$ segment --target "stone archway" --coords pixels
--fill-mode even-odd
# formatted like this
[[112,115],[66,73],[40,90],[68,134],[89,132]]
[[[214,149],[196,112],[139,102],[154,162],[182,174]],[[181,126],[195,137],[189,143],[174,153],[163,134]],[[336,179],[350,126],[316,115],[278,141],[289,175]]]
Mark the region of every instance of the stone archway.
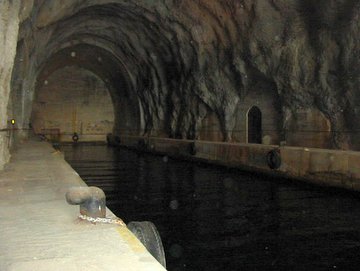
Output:
[[249,110],[247,114],[247,143],[251,143],[260,144],[262,143],[262,115],[261,110],[256,106],[252,106]]
[[55,71],[43,81],[38,83],[32,110],[31,120],[32,128],[36,134],[42,134],[54,141],[72,141],[72,137],[75,132],[80,136],[81,141],[104,141],[106,134],[113,132],[114,122],[114,108],[109,91],[105,83],[94,73],[86,69],[74,66],[68,66]]

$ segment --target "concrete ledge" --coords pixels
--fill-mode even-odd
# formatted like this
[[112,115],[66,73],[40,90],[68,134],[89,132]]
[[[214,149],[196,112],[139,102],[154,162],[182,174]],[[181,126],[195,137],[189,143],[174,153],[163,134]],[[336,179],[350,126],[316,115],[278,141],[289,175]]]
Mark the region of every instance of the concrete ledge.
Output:
[[[199,160],[232,167],[236,167],[252,171],[260,171],[265,173],[279,175],[313,183],[320,185],[343,188],[356,191],[360,191],[360,152],[310,148],[271,145],[249,144],[242,144],[221,142],[199,141],[149,137],[129,136],[122,136],[120,145],[137,149],[140,139],[146,143],[146,151],[171,155],[191,159]],[[281,157],[281,165],[279,169],[275,170],[270,169],[266,157],[269,151],[278,149]],[[191,149],[191,144],[196,148],[196,154],[192,155],[189,150]]]
[[[65,194],[69,187],[76,186],[86,186],[79,176],[65,161],[62,154],[54,150],[49,143],[28,141],[18,146],[5,170],[0,173],[0,270],[4,271],[53,270],[88,271],[107,270],[123,270],[156,271],[165,270],[147,251],[144,247],[126,227],[113,224],[93,224],[79,219],[79,206],[71,206],[66,203]],[[114,217],[111,211],[107,208],[107,217]]]

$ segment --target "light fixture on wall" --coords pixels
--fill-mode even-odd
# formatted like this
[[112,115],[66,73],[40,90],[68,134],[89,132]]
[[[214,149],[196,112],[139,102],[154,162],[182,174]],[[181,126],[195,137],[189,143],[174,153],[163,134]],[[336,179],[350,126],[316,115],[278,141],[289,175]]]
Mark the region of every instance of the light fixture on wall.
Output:
[[12,125],[15,125],[16,122],[15,119],[11,119],[11,121],[10,121]]
[[76,52],[72,51],[74,52],[71,52],[70,56],[71,54],[71,57],[75,57],[76,56]]

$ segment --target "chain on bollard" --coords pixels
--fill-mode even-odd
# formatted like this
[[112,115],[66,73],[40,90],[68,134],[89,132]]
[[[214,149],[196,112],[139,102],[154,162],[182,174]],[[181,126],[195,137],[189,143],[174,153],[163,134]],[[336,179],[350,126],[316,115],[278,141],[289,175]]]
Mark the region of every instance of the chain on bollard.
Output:
[[137,222],[135,221],[131,222],[127,225],[119,217],[106,217],[106,199],[104,191],[97,187],[71,187],[66,194],[66,201],[72,205],[80,205],[80,212],[79,219],[93,223],[115,224],[122,227],[125,227],[132,232],[152,255],[166,268],[166,262],[164,250],[160,236],[154,224],[148,221]]
[[68,190],[65,196],[68,203],[72,205],[80,205],[80,213],[79,218],[86,221],[93,223],[97,223],[116,224],[120,226],[127,226],[120,218],[106,218],[106,198],[105,194],[102,189],[93,186],[91,187],[73,187]]
[[79,218],[83,220],[85,220],[92,223],[99,223],[112,224],[116,224],[120,226],[126,226],[126,225],[123,220],[117,217],[113,218],[101,218],[99,217],[95,218],[84,215],[79,215]]

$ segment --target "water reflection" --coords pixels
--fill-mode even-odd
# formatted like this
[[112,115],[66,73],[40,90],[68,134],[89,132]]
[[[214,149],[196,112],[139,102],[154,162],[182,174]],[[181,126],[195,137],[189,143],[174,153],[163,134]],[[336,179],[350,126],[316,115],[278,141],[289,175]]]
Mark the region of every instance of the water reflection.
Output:
[[116,150],[102,146],[88,146],[78,145],[77,147],[65,146],[66,158],[89,185],[95,185],[103,188],[107,196],[108,207],[127,222],[137,220],[149,220],[155,223],[162,237],[166,251],[168,270],[175,270],[332,270],[356,270],[359,263],[360,239],[360,202],[357,195],[333,190],[326,191],[303,185],[295,185],[283,180],[273,180],[268,177],[242,173],[232,170],[176,161],[168,157],[146,155],[126,150]]

